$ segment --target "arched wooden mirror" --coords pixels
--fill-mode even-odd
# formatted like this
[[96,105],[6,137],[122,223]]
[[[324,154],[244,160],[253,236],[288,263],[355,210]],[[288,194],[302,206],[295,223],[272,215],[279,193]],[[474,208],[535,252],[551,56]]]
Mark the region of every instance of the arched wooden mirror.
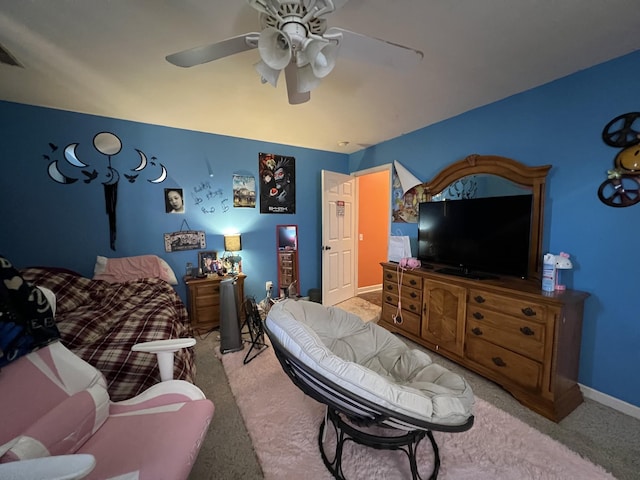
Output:
[[[472,184],[477,184],[479,179],[485,176],[494,177],[499,177],[508,181],[512,185],[508,186],[501,184],[500,190],[510,190],[512,195],[517,189],[532,195],[531,235],[529,245],[528,279],[540,280],[542,264],[542,246],[544,218],[545,184],[550,165],[530,167],[509,158],[491,155],[481,155],[473,154],[445,168],[430,181],[425,184],[426,201],[436,201],[438,196],[446,196],[448,192],[459,192],[465,189],[473,188]],[[484,191],[481,195],[492,196],[491,192]],[[500,182],[484,181],[485,185]]]
[[298,248],[298,242],[297,225],[277,225],[276,230],[278,273],[278,296],[281,297],[297,296],[300,291]]

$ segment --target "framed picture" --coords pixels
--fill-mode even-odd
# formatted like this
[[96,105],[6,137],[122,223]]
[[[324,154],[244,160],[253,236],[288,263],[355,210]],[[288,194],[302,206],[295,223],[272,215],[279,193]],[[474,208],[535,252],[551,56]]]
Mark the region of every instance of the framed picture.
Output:
[[204,275],[214,273],[216,273],[217,269],[217,251],[203,251],[198,253],[198,257],[199,261],[198,265]]

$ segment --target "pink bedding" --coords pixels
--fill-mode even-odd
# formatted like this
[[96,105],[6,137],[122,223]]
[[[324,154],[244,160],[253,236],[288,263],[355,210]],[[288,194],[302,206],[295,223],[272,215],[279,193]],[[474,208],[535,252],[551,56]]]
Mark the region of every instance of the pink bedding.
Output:
[[[57,302],[56,321],[64,345],[83,359],[98,369],[105,375],[111,400],[118,401],[132,397],[160,381],[155,355],[130,350],[134,344],[147,341],[193,336],[186,308],[174,289],[166,282],[157,278],[151,278],[121,283],[110,283],[100,280],[92,280],[61,269],[28,268],[21,271],[25,279],[38,286],[47,287],[55,293]],[[195,375],[193,347],[176,352],[174,366],[174,378],[193,382]]]

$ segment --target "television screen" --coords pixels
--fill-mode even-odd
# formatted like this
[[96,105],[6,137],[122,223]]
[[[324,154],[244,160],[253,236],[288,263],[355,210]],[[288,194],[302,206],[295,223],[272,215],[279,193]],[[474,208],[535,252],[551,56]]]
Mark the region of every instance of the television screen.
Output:
[[422,262],[441,264],[454,267],[443,272],[482,278],[480,272],[515,276],[526,278],[528,273],[528,267],[532,201],[532,195],[508,196],[427,202],[419,203],[418,234],[418,257]]

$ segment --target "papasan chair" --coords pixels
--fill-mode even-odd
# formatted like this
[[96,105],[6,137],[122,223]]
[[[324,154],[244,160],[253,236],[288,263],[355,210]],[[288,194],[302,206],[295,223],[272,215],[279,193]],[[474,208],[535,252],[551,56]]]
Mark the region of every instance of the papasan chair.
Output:
[[[349,441],[377,449],[401,450],[407,454],[413,479],[421,479],[416,458],[416,449],[423,438],[428,436],[433,448],[433,465],[430,479],[437,479],[440,464],[438,447],[432,432],[462,432],[471,428],[474,422],[472,411],[474,398],[471,388],[462,377],[433,362],[425,352],[409,347],[392,333],[372,322],[365,323],[357,316],[336,307],[326,307],[310,301],[288,299],[276,303],[270,310],[265,320],[265,329],[281,366],[296,386],[309,396],[326,405],[327,413],[320,425],[318,437],[319,448],[324,464],[336,479],[345,479],[342,464],[343,446]],[[335,452],[326,453],[325,430],[331,424],[335,433]]]

